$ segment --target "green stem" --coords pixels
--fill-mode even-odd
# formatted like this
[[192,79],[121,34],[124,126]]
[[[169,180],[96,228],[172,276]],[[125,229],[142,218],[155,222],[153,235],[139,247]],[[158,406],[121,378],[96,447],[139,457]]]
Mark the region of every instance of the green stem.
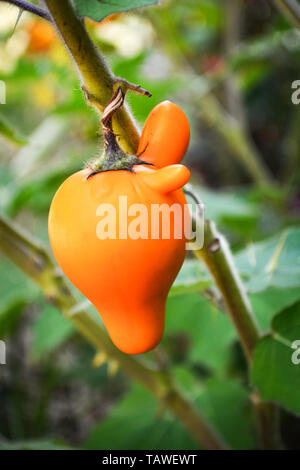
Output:
[[85,310],[77,307],[77,302],[68,285],[66,279],[52,261],[48,253],[40,243],[4,217],[0,215],[0,249],[41,288],[46,298],[60,309],[65,316],[70,320],[81,335],[98,350],[103,351],[109,360],[117,361],[120,367],[133,379],[139,382],[147,389],[184,424],[197,443],[207,449],[226,449],[225,445],[216,432],[185,395],[173,382],[172,378],[167,370],[162,370],[154,364],[137,359],[118,350],[112,343],[101,325],[100,320],[98,321]]
[[214,223],[210,220],[206,220],[204,230],[204,245],[202,249],[195,252],[195,255],[201,259],[205,263],[212,275],[221,293],[230,316],[236,328],[248,362],[251,364],[254,348],[260,337],[259,329],[243,284],[235,267],[231,253],[226,239],[217,230]]
[[[82,82],[83,87],[89,100],[101,113],[112,96],[116,84],[120,82],[126,85],[126,81],[114,76],[104,59],[95,46],[88,35],[83,23],[76,13],[70,0],[45,0],[45,3],[62,38],[75,64]],[[113,124],[115,133],[120,135],[120,142],[125,151],[135,154],[138,146],[139,138],[139,133],[132,116],[125,105],[115,115]],[[128,89],[134,89],[139,92],[141,89],[128,83]]]
[[[122,353],[113,345],[100,324],[86,311],[76,307],[76,300],[73,296],[64,277],[60,274],[46,251],[41,245],[4,218],[0,218],[0,245],[2,250],[27,274],[40,286],[48,300],[54,303],[75,326],[80,333],[98,350],[103,351],[108,358],[117,362],[128,375],[142,384],[166,407],[171,410],[176,417],[180,419],[198,443],[206,449],[222,449],[226,448],[223,441],[189,400],[173,383],[169,373]],[[45,3],[58,30],[75,63],[82,81],[83,89],[89,102],[102,112],[109,101],[116,87],[121,86],[123,90],[130,89],[150,95],[140,88],[114,76],[88,36],[83,24],[76,14],[70,0],[45,0]],[[126,108],[122,107],[116,114],[114,118],[114,132],[120,135],[123,149],[135,154],[140,136],[131,116]]]
[[89,178],[100,172],[120,170],[124,170],[134,172],[133,167],[136,165],[152,165],[147,162],[143,161],[139,156],[133,155],[122,150],[117,142],[117,138],[112,128],[112,119],[116,112],[124,105],[125,95],[121,86],[118,87],[107,106],[105,107],[101,121],[104,140],[104,149],[101,156],[90,162],[88,166],[91,170]]
[[259,436],[262,449],[271,450],[279,450],[283,448],[281,443],[280,434],[280,429],[279,410],[277,406],[273,403],[269,402],[264,402],[256,392],[254,395],[253,399],[255,406],[258,428]]
[[[203,261],[211,273],[223,297],[229,315],[237,331],[242,346],[250,368],[252,363],[253,355],[255,347],[261,336],[261,334],[249,301],[246,291],[234,264],[233,258],[228,244],[224,236],[218,232],[214,223],[206,219],[204,229],[204,245],[202,249],[196,251],[195,255]],[[257,417],[261,446],[266,449],[278,449],[280,440],[279,425],[277,418],[278,411],[276,405],[268,402],[263,402],[256,391],[254,403]]]

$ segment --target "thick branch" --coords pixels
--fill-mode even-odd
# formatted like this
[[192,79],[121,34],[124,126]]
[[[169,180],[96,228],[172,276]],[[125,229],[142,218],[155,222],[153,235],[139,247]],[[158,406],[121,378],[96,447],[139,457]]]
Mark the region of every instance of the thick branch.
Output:
[[[202,249],[195,252],[195,255],[203,261],[211,273],[223,297],[229,315],[237,331],[242,346],[250,368],[252,362],[254,349],[261,336],[260,331],[252,310],[245,288],[235,267],[232,255],[226,239],[217,230],[214,223],[210,220],[206,220],[204,230],[204,245]],[[261,446],[265,449],[276,449],[280,448],[280,437],[278,418],[278,411],[276,405],[272,403],[262,401],[256,391],[254,400],[255,409],[257,416],[260,439]]]
[[221,292],[229,314],[235,326],[248,361],[251,362],[254,348],[260,337],[260,332],[244,287],[234,264],[230,250],[226,240],[217,230],[214,223],[208,219],[205,223],[204,236],[204,245],[202,249],[195,252],[196,256],[203,260],[211,273],[218,287]]
[[[115,86],[120,80],[112,74],[104,59],[98,51],[89,37],[81,19],[77,16],[70,0],[44,0],[47,6],[54,22],[69,52],[75,63],[84,88],[91,103],[102,112],[104,108],[111,98]],[[125,106],[116,113],[113,123],[115,133],[120,136],[120,142],[125,151],[135,154],[138,146],[139,138],[138,130],[128,109]],[[126,84],[126,80],[121,80],[122,84]],[[136,91],[140,91],[137,86]]]
[[273,403],[263,401],[260,397],[256,391],[253,396],[253,400],[255,407],[257,421],[258,425],[258,429],[260,441],[262,448],[266,450],[279,450],[283,448],[280,437],[280,419],[278,406]]
[[300,28],[300,6],[297,0],[273,0],[278,9],[282,12],[295,27]]
[[73,323],[80,334],[84,337],[98,350],[104,351],[108,358],[117,361],[120,366],[130,377],[139,382],[153,394],[163,405],[173,412],[176,417],[181,420],[199,445],[207,449],[224,449],[225,445],[220,438],[190,401],[174,384],[168,372],[123,353],[115,347],[102,327],[100,321],[96,321],[88,312],[77,307],[75,298],[70,290],[65,278],[54,264],[44,247],[22,230],[0,215],[0,249],[29,276],[38,284],[47,299],[56,305],[69,320]]
[[51,21],[51,17],[48,12],[39,7],[22,0],[0,0],[0,2],[4,3],[8,3],[16,6],[23,10],[27,11],[49,21]]

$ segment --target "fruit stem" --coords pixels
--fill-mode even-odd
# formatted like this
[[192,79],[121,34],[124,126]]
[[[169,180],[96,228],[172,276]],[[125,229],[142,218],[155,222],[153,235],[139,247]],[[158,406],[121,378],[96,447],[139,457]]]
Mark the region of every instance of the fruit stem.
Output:
[[88,164],[88,166],[92,171],[87,178],[88,179],[98,173],[106,171],[126,170],[134,173],[133,166],[143,164],[147,165],[151,165],[151,164],[142,160],[137,156],[125,152],[120,148],[115,134],[112,127],[112,119],[115,113],[123,106],[125,98],[126,89],[123,91],[121,84],[115,91],[110,101],[105,108],[101,121],[104,138],[104,150],[101,156]]
[[103,115],[101,120],[104,137],[104,143],[105,149],[111,148],[115,150],[119,147],[117,143],[115,135],[112,128],[112,118],[115,113],[122,107],[124,103],[125,95],[121,87],[118,87],[107,106],[105,107]]
[[274,3],[277,7],[282,13],[296,28],[300,28],[300,7],[297,1],[295,0],[274,0]]
[[249,363],[251,363],[254,349],[261,335],[256,319],[253,312],[246,292],[235,266],[229,246],[225,238],[216,228],[214,222],[206,219],[204,227],[204,244],[203,248],[194,252],[195,255],[203,261],[212,275],[224,299],[228,312],[237,331],[246,357]]

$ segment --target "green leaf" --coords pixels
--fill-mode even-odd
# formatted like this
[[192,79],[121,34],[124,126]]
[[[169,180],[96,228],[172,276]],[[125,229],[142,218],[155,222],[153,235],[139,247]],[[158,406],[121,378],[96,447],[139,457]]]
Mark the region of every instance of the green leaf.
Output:
[[109,15],[116,12],[122,12],[151,5],[158,4],[157,0],[101,0],[103,1],[95,0],[75,0],[75,4],[77,11],[80,16],[87,16],[92,19],[96,21],[100,21]]
[[233,380],[212,378],[207,380],[204,388],[197,400],[200,409],[214,425],[219,432],[230,446],[236,450],[253,448],[255,443],[254,418],[248,392],[239,382]]
[[5,258],[0,258],[1,263],[0,276],[0,338],[12,334],[17,326],[25,307],[36,299],[39,294],[39,289],[31,280],[10,261]]
[[271,288],[264,291],[255,293],[250,295],[251,303],[260,327],[262,331],[266,331],[270,330],[271,322],[274,316],[279,313],[286,308],[296,303],[300,298],[300,288],[292,289],[275,289]]
[[31,301],[35,298],[39,291],[38,287],[21,271],[10,261],[8,259],[0,257],[1,264],[0,277],[0,308],[5,310],[11,304],[16,301],[24,299]]
[[259,292],[271,288],[283,288],[285,289],[298,287],[300,283],[300,227],[288,229],[279,234],[264,241],[250,245],[244,250],[237,254],[235,258],[236,264],[240,272],[245,278],[248,291],[253,292]]
[[62,315],[55,307],[49,305],[45,305],[41,313],[33,325],[33,338],[32,351],[34,358],[39,358],[45,354],[53,351],[61,345],[74,331],[73,325],[65,318]]
[[[300,364],[295,363],[300,359],[300,302],[285,310],[275,317],[272,323],[272,333],[260,340],[255,350],[252,372],[252,382],[258,389],[263,399],[275,401],[279,402],[290,411],[300,415],[300,402],[299,398],[300,382]],[[293,343],[298,340],[299,344],[292,347]]]
[[166,324],[165,341],[167,341],[171,334],[185,334],[189,343],[188,358],[194,362],[200,362],[211,369],[221,371],[225,366],[229,358],[229,347],[236,338],[235,331],[228,317],[217,309],[205,298],[197,294],[184,294],[168,298],[166,314]]
[[63,169],[58,169],[54,172],[50,172],[45,175],[41,175],[39,178],[27,181],[22,185],[17,186],[12,190],[12,194],[6,208],[6,213],[11,217],[13,217],[25,207],[31,209],[36,212],[48,212],[51,201],[57,189],[68,176],[78,169],[77,167],[68,167]]
[[86,449],[97,449],[128,450],[133,449],[137,450],[168,449],[193,449],[197,448],[193,440],[189,436],[183,427],[172,417],[166,412],[163,416],[157,415],[157,403],[150,393],[138,385],[133,385],[131,391],[125,397],[113,410],[109,417],[103,421],[92,430],[84,446]]
[[254,202],[247,200],[246,195],[242,193],[226,191],[212,191],[207,188],[201,187],[193,187],[193,190],[204,204],[206,208],[206,216],[215,220],[217,219],[220,221],[231,218],[242,220],[250,218],[252,219],[257,217],[257,206]]

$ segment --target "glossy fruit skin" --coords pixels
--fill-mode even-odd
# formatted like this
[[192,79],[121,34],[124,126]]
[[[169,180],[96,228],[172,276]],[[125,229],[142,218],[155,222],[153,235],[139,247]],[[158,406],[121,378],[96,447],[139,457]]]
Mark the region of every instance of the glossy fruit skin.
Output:
[[184,260],[186,238],[176,239],[174,235],[175,223],[170,222],[170,239],[162,239],[161,226],[159,232],[159,238],[135,239],[99,239],[96,234],[99,218],[96,214],[100,204],[110,204],[116,209],[117,231],[124,225],[124,221],[119,221],[119,195],[127,195],[127,205],[142,204],[148,209],[149,234],[150,232],[151,204],[179,204],[182,208],[186,202],[184,194],[180,188],[189,180],[189,170],[181,165],[173,165],[159,170],[139,165],[134,167],[135,174],[123,170],[102,172],[88,179],[90,169],[85,169],[70,176],[59,188],[52,202],[49,214],[49,238],[55,258],[67,277],[93,304],[99,312],[113,342],[122,351],[129,354],[137,354],[146,352],[154,348],[160,342],[164,328],[165,306],[168,293]]
[[139,144],[137,154],[142,153],[141,158],[146,161],[152,163],[158,168],[173,164],[180,163],[183,158],[189,144],[190,132],[189,122],[183,110],[175,104],[169,101],[164,101],[153,108],[145,122]]

